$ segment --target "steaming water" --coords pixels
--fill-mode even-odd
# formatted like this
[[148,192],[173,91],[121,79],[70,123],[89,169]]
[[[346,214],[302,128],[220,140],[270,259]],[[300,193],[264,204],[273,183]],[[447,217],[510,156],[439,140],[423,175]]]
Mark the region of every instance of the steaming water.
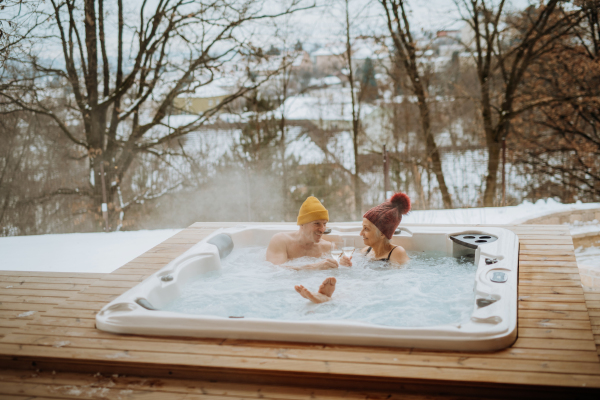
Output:
[[[265,261],[266,248],[262,247],[235,249],[223,262],[222,270],[205,273],[184,286],[182,296],[169,304],[165,309],[184,313],[226,317],[233,316],[299,321],[317,321],[350,320],[395,327],[420,327],[467,321],[473,309],[474,297],[473,289],[476,267],[473,263],[431,253],[408,253],[412,261],[400,267],[395,267],[383,261],[373,261],[355,252],[353,258],[353,266],[324,271],[296,271],[273,265]],[[316,305],[303,298],[294,289],[294,285],[301,284],[312,291],[316,291],[323,280],[331,275],[337,278],[337,286],[332,301]],[[312,258],[303,258],[292,261],[291,265],[303,265],[319,260]]]

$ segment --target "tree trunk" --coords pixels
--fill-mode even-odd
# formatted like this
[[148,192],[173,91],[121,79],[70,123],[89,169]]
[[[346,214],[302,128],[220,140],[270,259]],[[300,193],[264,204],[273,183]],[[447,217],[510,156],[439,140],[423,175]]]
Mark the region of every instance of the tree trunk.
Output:
[[495,140],[490,140],[487,145],[488,149],[488,162],[487,167],[488,173],[486,177],[486,185],[484,195],[484,207],[494,207],[496,202],[497,180],[497,175],[500,163],[501,143]]
[[348,0],[346,0],[345,14],[346,20],[345,30],[346,36],[346,54],[349,74],[348,75],[351,95],[353,140],[354,166],[353,184],[354,188],[355,212],[354,219],[358,219],[362,218],[362,195],[360,185],[358,150],[358,139],[360,124],[360,107],[354,93],[354,74],[352,62],[352,49],[350,35],[350,28],[349,7]]
[[[282,104],[281,108],[282,110],[282,117],[280,122],[281,136],[280,143],[280,147],[282,174],[282,212],[283,220],[287,221],[289,217],[288,212],[289,207],[288,204],[288,193],[289,191],[287,181],[287,174],[286,161],[285,157],[286,147],[285,143],[286,137],[285,133],[286,123],[284,112],[284,108]],[[284,97],[285,100],[285,94]]]
[[427,155],[431,160],[432,170],[436,177],[441,193],[444,206],[447,210],[452,208],[452,200],[447,187],[442,169],[441,157],[432,133],[430,119],[429,108],[426,102],[426,97],[423,89],[421,85],[417,83],[414,88],[418,99],[419,105],[420,119],[423,132],[425,136],[425,140]]
[[353,124],[353,139],[354,161],[354,165],[355,169],[353,177],[355,204],[355,209],[357,214],[354,219],[362,219],[362,195],[360,185],[359,167],[358,150],[358,143],[359,123],[358,119],[354,119]]

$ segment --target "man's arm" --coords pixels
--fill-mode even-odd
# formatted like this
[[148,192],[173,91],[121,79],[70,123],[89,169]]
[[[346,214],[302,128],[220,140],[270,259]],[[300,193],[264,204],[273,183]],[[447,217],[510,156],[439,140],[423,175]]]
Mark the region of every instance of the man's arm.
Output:
[[280,265],[287,268],[297,270],[315,269],[316,270],[338,268],[338,263],[331,259],[323,260],[315,263],[302,266],[295,266],[281,265],[289,261],[285,239],[282,234],[276,234],[271,240],[267,249],[266,260],[276,265]]
[[287,250],[285,241],[281,234],[277,234],[273,236],[268,246],[266,256],[266,260],[276,265],[280,265],[288,261]]

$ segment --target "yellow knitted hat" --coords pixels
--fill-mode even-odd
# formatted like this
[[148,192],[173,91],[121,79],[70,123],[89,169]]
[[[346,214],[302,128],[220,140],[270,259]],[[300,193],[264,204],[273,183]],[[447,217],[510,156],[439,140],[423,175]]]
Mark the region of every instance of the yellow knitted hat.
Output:
[[317,198],[313,196],[309,196],[301,206],[297,220],[297,225],[303,225],[312,221],[324,219],[329,221],[329,217],[328,212],[325,208]]

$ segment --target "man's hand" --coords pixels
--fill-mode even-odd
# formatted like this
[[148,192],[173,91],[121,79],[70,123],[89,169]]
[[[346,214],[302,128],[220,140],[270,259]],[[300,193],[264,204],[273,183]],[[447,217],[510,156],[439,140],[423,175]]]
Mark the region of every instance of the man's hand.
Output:
[[351,262],[352,257],[350,257],[342,256],[340,260],[339,265],[345,266],[347,267],[351,267],[352,265],[352,260]]
[[319,270],[333,269],[338,268],[338,264],[335,260],[331,259],[325,259],[325,260],[312,264],[312,269]]

